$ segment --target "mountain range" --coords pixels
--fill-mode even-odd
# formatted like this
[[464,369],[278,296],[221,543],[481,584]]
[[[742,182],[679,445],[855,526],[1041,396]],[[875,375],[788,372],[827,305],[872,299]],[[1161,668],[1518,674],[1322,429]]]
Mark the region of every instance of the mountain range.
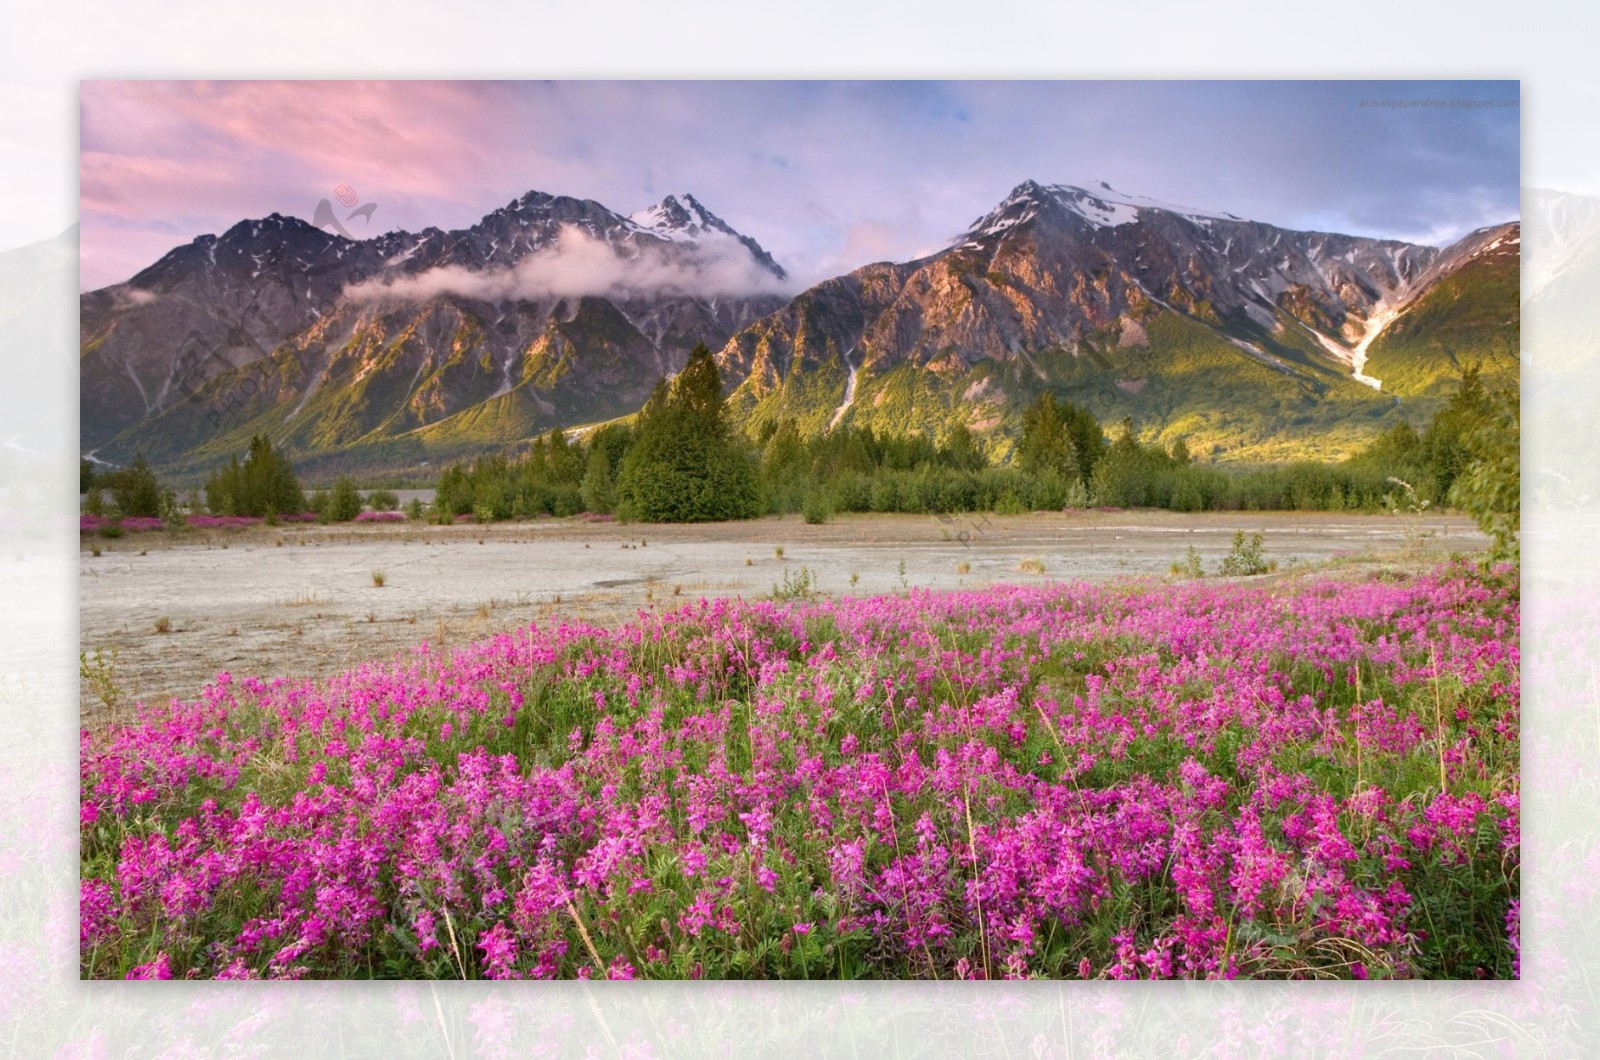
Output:
[[675,373],[698,342],[715,351],[738,423],[751,432],[788,418],[809,434],[845,423],[941,434],[959,421],[1003,457],[1026,405],[1044,388],[1087,407],[1105,422],[1131,418],[1145,438],[1184,439],[1200,457],[1243,462],[1345,454],[1401,418],[1420,425],[1449,395],[1463,363],[1479,363],[1491,380],[1517,373],[1520,224],[1486,227],[1445,248],[1286,228],[1128,195],[1103,184],[1081,187],[1025,182],[937,253],[913,261],[873,263],[794,294],[785,271],[755,240],[726,224],[691,195],[674,195],[626,217],[594,201],[530,192],[462,231],[395,232],[357,241],[275,213],[177,247],[129,281],[81,296],[81,445],[99,459],[121,463],[137,452],[177,473],[197,473],[239,451],[251,433],[267,432],[306,465],[395,471],[467,453],[506,449],[550,429],[579,427],[634,413],[659,377]]

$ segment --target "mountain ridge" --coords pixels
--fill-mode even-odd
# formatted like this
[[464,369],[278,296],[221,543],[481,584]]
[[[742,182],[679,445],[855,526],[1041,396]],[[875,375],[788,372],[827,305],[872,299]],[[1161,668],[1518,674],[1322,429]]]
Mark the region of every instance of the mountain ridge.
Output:
[[[1395,395],[1364,369],[1367,350],[1413,300],[1471,255],[1398,241],[1293,230],[1120,193],[1103,182],[1096,190],[1027,180],[940,251],[906,263],[870,265],[815,285],[776,313],[730,339],[717,359],[735,385],[732,403],[758,427],[791,418],[806,432],[845,422],[943,432],[957,423],[981,431],[1017,423],[1022,402],[1043,386],[1108,417],[1156,422],[1155,436],[1207,435],[1217,455],[1247,456],[1286,433],[1310,434],[1338,419],[1304,406],[1332,396],[1364,418],[1388,419]],[[1210,372],[1240,376],[1282,408],[1255,425],[1226,425],[1228,394],[1213,394],[1206,409],[1158,384],[1164,368],[1197,371],[1184,357],[1200,357]],[[1349,451],[1358,437],[1350,435],[1324,451]]]
[[[1450,374],[1481,353],[1498,372],[1515,369],[1515,311],[1504,312],[1504,294],[1520,242],[1519,222],[1479,229],[1446,249],[1325,232],[1304,232],[1124,193],[1101,181],[1089,188],[1026,180],[937,252],[906,262],[877,262],[786,295],[787,273],[754,239],[735,230],[686,192],[625,216],[593,200],[529,191],[462,230],[394,231],[355,241],[275,213],[178,246],[127,282],[82,295],[83,445],[116,460],[141,450],[156,463],[198,469],[223,459],[257,430],[300,452],[392,464],[515,445],[538,433],[625,416],[702,341],[716,352],[736,421],[753,435],[786,418],[810,433],[848,424],[941,434],[961,422],[1003,458],[1024,404],[1043,388],[1085,405],[1105,421],[1133,417],[1148,438],[1190,437],[1209,458],[1257,461],[1296,451],[1337,456],[1398,419],[1426,417]],[[1469,291],[1492,312],[1463,313],[1435,291]]]
[[[646,393],[655,373],[675,371],[698,342],[718,345],[737,328],[781,304],[786,274],[765,250],[692,199],[701,228],[667,233],[640,225],[595,201],[530,191],[461,230],[392,231],[357,241],[275,212],[178,245],[128,281],[80,296],[81,445],[125,458],[138,449],[157,462],[172,462],[191,450],[212,461],[237,442],[242,419],[292,444],[314,448],[350,446],[377,432],[405,435],[540,378],[539,360],[561,357],[574,325],[598,341],[641,359],[651,378],[619,380],[612,401],[579,400],[570,411],[623,414]],[[504,425],[505,438],[562,425],[561,380],[585,366],[566,357],[567,371],[542,373],[551,390],[515,404],[531,414]],[[410,373],[416,384],[404,393],[383,392],[393,409],[372,408],[379,396],[353,391],[331,411],[337,429],[304,421],[329,383],[367,392],[372,369],[381,375]],[[480,373],[464,371],[454,340],[466,334],[478,336]],[[419,334],[431,336],[430,357],[413,348],[396,357],[393,344]],[[367,365],[346,364],[355,349],[366,350]],[[444,316],[456,319],[448,334],[437,334]],[[565,276],[577,277],[575,289],[560,288]]]

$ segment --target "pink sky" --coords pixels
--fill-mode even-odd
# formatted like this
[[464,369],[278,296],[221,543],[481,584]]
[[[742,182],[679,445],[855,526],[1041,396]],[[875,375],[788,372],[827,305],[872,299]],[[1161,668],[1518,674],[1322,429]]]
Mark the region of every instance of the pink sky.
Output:
[[81,88],[81,285],[88,290],[127,279],[176,245],[276,211],[310,220],[317,203],[345,184],[376,208],[366,229],[356,220],[352,233],[465,227],[530,190],[594,199],[625,214],[685,191],[764,246],[800,282],[812,282],[874,260],[910,258],[944,246],[1024,179],[1083,184],[1105,179],[1121,190],[1282,225],[1444,243],[1480,226],[1517,217],[1519,152],[1516,108],[1464,112],[1378,111],[1359,106],[1363,97],[1401,94],[1516,98],[1517,82],[1379,84],[1370,82],[231,82],[85,81]]
[[343,183],[380,202],[373,234],[399,226],[396,202],[427,210],[428,222],[449,226],[476,221],[484,202],[512,198],[522,190],[505,176],[519,169],[555,174],[563,169],[558,160],[541,157],[526,124],[534,117],[496,85],[453,82],[85,82],[82,91],[81,188],[83,285],[87,290],[125,278],[177,245],[207,231],[220,231],[236,220],[278,212],[309,218],[317,202]]

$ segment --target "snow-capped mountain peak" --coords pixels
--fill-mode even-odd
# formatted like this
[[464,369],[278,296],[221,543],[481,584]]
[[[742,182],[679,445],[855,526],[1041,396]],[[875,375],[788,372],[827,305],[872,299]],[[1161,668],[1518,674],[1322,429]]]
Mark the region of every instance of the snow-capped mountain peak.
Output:
[[787,274],[756,241],[740,233],[708,209],[690,193],[668,194],[661,202],[630,215],[627,220],[645,233],[670,242],[705,244],[726,240],[742,245],[759,264],[781,281]]
[[1155,209],[1197,221],[1217,220],[1240,221],[1244,219],[1230,213],[1198,209],[1193,207],[1166,202],[1149,197],[1120,192],[1104,181],[1098,181],[1087,189],[1072,186],[1056,185],[1049,189],[1063,204],[1075,209],[1088,218],[1092,213],[1109,214],[1116,219],[1102,222],[1108,224],[1121,224],[1133,219],[1143,209]]
[[704,207],[692,194],[685,193],[681,195],[669,194],[659,203],[631,215],[628,219],[640,227],[664,238],[673,239],[692,239],[715,235],[737,238],[738,234],[719,218]]
[[1003,201],[987,214],[975,220],[963,238],[972,240],[995,235],[1036,216],[1042,208],[1058,207],[1086,222],[1094,229],[1117,227],[1139,221],[1142,211],[1157,210],[1203,224],[1215,220],[1238,222],[1244,220],[1230,213],[1204,210],[1166,202],[1148,197],[1120,192],[1105,181],[1095,181],[1087,187],[1061,184],[1044,185],[1030,179],[1018,185]]

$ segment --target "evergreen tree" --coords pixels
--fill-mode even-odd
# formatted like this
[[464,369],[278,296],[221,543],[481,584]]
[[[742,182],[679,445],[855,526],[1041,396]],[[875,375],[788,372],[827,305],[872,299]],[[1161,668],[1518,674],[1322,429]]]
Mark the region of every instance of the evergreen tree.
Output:
[[362,499],[353,481],[346,477],[341,476],[335,483],[327,498],[326,517],[330,522],[343,522],[353,520],[362,510]]
[[1054,395],[1047,391],[1040,395],[1024,413],[1022,436],[1017,449],[1017,466],[1028,475],[1039,475],[1048,470],[1065,471],[1071,464],[1076,478],[1076,456],[1071,435],[1063,423]]
[[1421,455],[1425,469],[1432,483],[1435,500],[1447,499],[1455,482],[1472,457],[1467,439],[1468,435],[1497,416],[1494,405],[1475,365],[1468,365],[1463,370],[1460,386],[1444,409],[1438,413],[1421,438]]
[[1466,458],[1464,465],[1454,480],[1450,500],[1474,518],[1481,530],[1493,539],[1491,559],[1520,560],[1520,408],[1518,388],[1508,393],[1485,399],[1486,413],[1464,433],[1461,442]]
[[1073,441],[1074,450],[1079,466],[1079,472],[1085,482],[1089,481],[1095,467],[1108,451],[1107,440],[1099,421],[1087,410],[1068,402],[1060,402],[1060,412],[1064,428]]
[[615,504],[615,491],[609,455],[602,446],[596,445],[591,448],[585,474],[580,488],[584,506],[587,511],[604,514],[613,512]]
[[691,353],[685,368],[671,384],[659,384],[639,416],[637,439],[623,460],[616,484],[619,514],[626,518],[649,522],[691,522],[754,517],[759,511],[760,493],[756,467],[726,428],[720,374],[708,349],[702,343]]
[[120,514],[126,516],[159,517],[162,513],[162,492],[158,478],[140,453],[131,465],[106,476],[106,484],[110,487],[115,504]]
[[263,517],[271,515],[297,513],[306,509],[306,502],[288,457],[273,448],[268,437],[252,436],[243,465],[236,456],[208,479],[205,486],[207,506],[215,514]]
[[1124,418],[1119,435],[1096,465],[1093,476],[1094,492],[1100,503],[1122,506],[1144,506],[1153,503],[1155,480],[1160,465],[1168,463],[1169,459],[1164,452],[1145,450],[1137,440],[1131,418]]
[[799,512],[804,501],[810,462],[809,455],[794,422],[786,419],[772,432],[763,449],[761,475],[767,511],[774,513]]
[[586,462],[581,449],[570,445],[562,431],[556,430],[549,435],[547,473],[549,480],[556,483],[578,483],[586,472]]
[[1029,474],[1038,474],[1048,467],[1058,468],[1069,483],[1074,480],[1090,481],[1096,466],[1108,450],[1100,423],[1091,413],[1069,402],[1059,401],[1047,390],[1024,412],[1022,437],[1017,448],[1018,468]]
[[943,448],[945,459],[949,466],[958,470],[971,471],[981,470],[988,462],[980,450],[965,422],[957,422],[950,430]]
[[449,467],[442,473],[436,489],[434,508],[440,522],[449,523],[457,516],[472,513],[474,501],[472,485],[463,467],[457,463]]

